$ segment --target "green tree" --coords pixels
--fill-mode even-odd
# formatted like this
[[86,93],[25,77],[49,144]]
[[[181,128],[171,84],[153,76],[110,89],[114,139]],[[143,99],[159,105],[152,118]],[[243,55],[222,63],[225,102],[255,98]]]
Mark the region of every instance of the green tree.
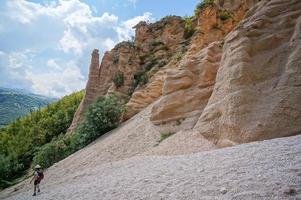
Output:
[[85,115],[86,121],[79,125],[77,132],[81,146],[85,146],[100,136],[118,126],[120,122],[122,113],[123,113],[125,108],[124,101],[119,98],[115,95],[111,95],[109,96],[103,96],[98,98],[88,109]]

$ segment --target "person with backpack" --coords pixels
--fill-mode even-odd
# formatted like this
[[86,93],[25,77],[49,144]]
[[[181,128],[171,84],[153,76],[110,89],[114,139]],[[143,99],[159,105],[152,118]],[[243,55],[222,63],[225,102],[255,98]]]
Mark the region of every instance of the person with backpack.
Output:
[[36,196],[36,189],[39,189],[37,190],[38,194],[40,191],[39,185],[41,181],[44,177],[44,175],[40,165],[36,165],[35,168],[35,170],[34,175],[31,181],[30,180],[30,185],[31,183],[34,179],[34,192],[33,196]]

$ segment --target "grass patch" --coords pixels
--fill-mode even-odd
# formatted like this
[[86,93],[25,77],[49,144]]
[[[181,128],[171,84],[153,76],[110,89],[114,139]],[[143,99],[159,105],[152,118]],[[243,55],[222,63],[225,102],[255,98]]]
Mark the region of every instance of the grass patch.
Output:
[[194,33],[195,31],[195,29],[193,25],[193,21],[194,17],[190,17],[186,16],[187,17],[184,17],[185,22],[184,37],[186,39],[190,38]]
[[150,43],[151,45],[151,46],[155,47],[160,45],[164,45],[164,43],[163,42],[158,40],[155,40]]
[[197,5],[195,11],[194,10],[195,16],[199,16],[199,15],[203,9],[204,9],[209,6],[215,5],[214,0],[204,0],[198,4]]
[[121,72],[118,73],[114,76],[113,81],[116,87],[119,88],[124,85],[124,74]]
[[158,142],[161,143],[162,141],[175,134],[175,132],[169,132],[165,133],[161,133],[160,138]]
[[183,55],[183,54],[182,50],[181,52],[177,52],[175,56],[175,60],[178,62],[182,59]]
[[222,21],[225,21],[231,18],[232,18],[232,16],[230,12],[224,9],[220,9],[219,12],[219,16]]

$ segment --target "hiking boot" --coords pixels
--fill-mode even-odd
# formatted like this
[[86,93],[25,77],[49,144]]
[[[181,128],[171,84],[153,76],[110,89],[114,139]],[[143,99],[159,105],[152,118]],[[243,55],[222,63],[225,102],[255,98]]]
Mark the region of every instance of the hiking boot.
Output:
[[31,196],[36,196],[36,193],[35,193]]

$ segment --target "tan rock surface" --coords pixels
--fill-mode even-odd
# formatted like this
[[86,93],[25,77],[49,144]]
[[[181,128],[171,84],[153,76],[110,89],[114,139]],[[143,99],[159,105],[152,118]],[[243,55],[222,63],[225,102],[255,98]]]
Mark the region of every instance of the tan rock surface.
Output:
[[[173,92],[180,91],[165,98],[160,102],[164,101],[173,106],[170,108],[163,108],[162,112],[168,113],[169,119],[162,120],[154,115],[152,119],[156,124],[163,122],[175,120],[187,117],[182,111],[176,114],[177,110],[171,111],[176,107],[182,107],[184,103],[193,102],[189,105],[184,105],[184,107],[195,107],[194,110],[190,110],[190,115],[198,115],[201,113],[202,109],[197,112],[195,111],[199,109],[197,102],[202,101],[205,97],[205,101],[202,102],[205,106],[213,88],[201,91],[194,90],[190,92],[187,91],[185,94],[179,90],[192,87],[192,82],[196,81],[190,71],[185,69],[185,65],[189,64],[194,67],[199,66],[196,56],[200,51],[211,43],[223,39],[225,35],[231,31],[243,18],[247,10],[258,1],[243,0],[235,2],[235,10],[234,8],[230,10],[231,17],[226,20],[221,20],[221,10],[225,4],[225,6],[232,2],[227,1],[223,2],[219,2],[217,6],[209,6],[202,10],[197,18],[196,32],[191,39],[189,48],[187,52],[182,52],[183,61],[180,63],[175,63],[172,65],[167,65],[166,68],[171,70],[162,69],[162,74],[166,76],[160,76],[160,81],[164,79],[164,84],[160,83],[161,88],[156,84],[155,89],[152,89],[152,81],[147,87],[137,91],[137,96],[134,94],[128,104],[128,111],[125,118],[129,118],[157,99],[163,94],[163,96]],[[207,79],[212,81],[211,82],[199,87],[206,87],[212,85],[214,81],[216,72],[216,68],[212,67],[212,70],[207,71]],[[194,125],[195,120],[191,122],[190,128]],[[153,92],[148,91],[157,91],[154,97]],[[186,101],[180,99],[186,97]],[[200,100],[197,99],[199,94]],[[181,118],[180,115],[184,115]]]
[[[138,71],[139,65],[138,66],[139,61],[136,55],[136,50],[132,43],[127,42],[123,42],[115,46],[111,51],[105,53],[105,54],[100,65],[99,64],[99,57],[98,50],[94,50],[92,54],[91,62],[89,72],[89,77],[88,82],[86,88],[86,93],[79,107],[76,112],[71,126],[68,131],[70,133],[74,132],[78,124],[82,121],[84,117],[84,113],[90,104],[94,102],[97,97],[104,95],[108,92],[118,92],[127,95],[129,89],[132,85],[133,78],[134,74]],[[113,86],[113,78],[118,74],[122,74],[124,78],[124,85],[119,88]]]
[[200,133],[220,147],[241,143],[253,141],[293,135],[297,134],[301,132],[301,39],[301,1],[297,0],[275,0],[259,2],[248,14],[248,17],[232,32],[227,36],[225,41],[223,58],[218,72],[214,91],[207,105],[197,123],[195,127]]
[[180,67],[176,69],[170,70],[167,73],[163,88],[163,96],[154,106],[152,110],[151,120],[156,124],[160,124],[173,121],[189,118],[193,118],[189,128],[192,128],[206,105],[212,91],[215,80],[215,76],[218,68],[221,57],[221,42],[216,42],[203,49],[193,55],[189,54],[183,58],[179,65]]
[[[86,87],[86,94],[77,111],[74,117],[72,124],[69,129],[69,133],[73,133],[79,122],[83,120],[86,109],[98,97],[109,93],[116,92],[126,96],[134,90],[135,76],[138,72],[148,71],[149,74],[151,69],[158,70],[169,62],[173,54],[183,47],[184,21],[181,17],[170,16],[164,18],[157,22],[150,24],[143,22],[139,23],[136,27],[136,37],[134,42],[122,42],[118,44],[110,51],[106,52],[102,59],[100,66],[94,60],[99,61],[99,55],[93,53],[91,63],[89,75],[89,80]],[[157,97],[161,95],[161,89],[162,81],[162,77],[159,73],[153,80],[146,90],[147,96],[142,92],[132,95],[136,98],[129,103],[128,113],[125,114],[125,119],[129,118],[153,102]],[[114,85],[113,80],[120,73],[124,78],[124,84],[118,88]],[[140,101],[142,96],[144,100]]]

